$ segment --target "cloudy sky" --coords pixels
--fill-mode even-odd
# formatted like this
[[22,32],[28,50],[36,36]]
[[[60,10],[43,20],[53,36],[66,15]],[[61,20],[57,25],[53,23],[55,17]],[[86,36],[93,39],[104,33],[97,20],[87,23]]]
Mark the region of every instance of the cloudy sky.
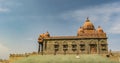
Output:
[[56,36],[67,35],[65,36],[72,35],[76,35],[78,27],[79,28],[85,21],[87,16],[88,17],[89,15],[89,18],[96,28],[100,25],[104,30],[107,34],[108,37],[109,49],[116,51],[120,50],[120,46],[119,48],[120,42],[120,19],[120,0],[0,0],[0,58],[8,58],[8,54],[13,53],[21,53],[37,51],[38,44],[37,43],[37,39],[39,35],[39,34],[43,33],[47,31],[52,35],[50,36]]

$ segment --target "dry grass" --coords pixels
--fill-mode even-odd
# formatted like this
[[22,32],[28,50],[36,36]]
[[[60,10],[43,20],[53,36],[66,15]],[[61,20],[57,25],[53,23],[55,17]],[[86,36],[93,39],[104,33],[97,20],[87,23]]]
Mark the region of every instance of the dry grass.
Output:
[[76,58],[76,55],[45,55],[41,56],[43,55],[40,55],[36,56],[31,56],[27,58],[25,58],[21,60],[19,60],[13,63],[120,63],[116,61],[112,61],[105,57],[98,55],[79,55],[80,58]]

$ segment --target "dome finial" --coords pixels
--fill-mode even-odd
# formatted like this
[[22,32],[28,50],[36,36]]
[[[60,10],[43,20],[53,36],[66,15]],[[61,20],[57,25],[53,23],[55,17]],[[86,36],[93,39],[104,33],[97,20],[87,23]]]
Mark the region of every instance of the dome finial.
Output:
[[87,20],[89,20],[89,17],[87,17]]
[[50,37],[50,35],[48,31],[45,33],[45,37]]
[[89,18],[88,16],[86,22],[89,22]]
[[47,30],[46,33],[49,33]]
[[98,28],[101,28],[101,26],[98,26]]

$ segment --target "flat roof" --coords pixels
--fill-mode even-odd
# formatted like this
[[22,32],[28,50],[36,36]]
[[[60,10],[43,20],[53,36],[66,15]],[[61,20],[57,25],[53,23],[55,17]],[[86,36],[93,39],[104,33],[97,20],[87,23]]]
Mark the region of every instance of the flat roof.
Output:
[[95,38],[99,38],[97,39],[102,38],[107,39],[107,37],[103,36],[50,36],[52,37],[44,38],[45,39],[50,39],[48,40],[53,39],[79,39],[90,38],[94,39]]

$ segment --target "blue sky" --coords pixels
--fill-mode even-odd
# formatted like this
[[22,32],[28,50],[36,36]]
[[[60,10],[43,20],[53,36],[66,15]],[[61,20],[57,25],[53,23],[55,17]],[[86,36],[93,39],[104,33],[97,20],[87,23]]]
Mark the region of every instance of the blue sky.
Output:
[[39,34],[43,33],[47,31],[52,35],[50,36],[57,36],[66,35],[64,36],[72,35],[76,35],[78,29],[85,21],[87,16],[88,17],[89,15],[89,18],[96,28],[100,25],[104,30],[107,34],[108,38],[109,49],[115,50],[116,51],[120,50],[119,43],[120,45],[120,27],[120,21],[119,23],[120,17],[120,1],[118,0],[0,0],[0,58],[8,58],[9,53],[21,53],[37,51],[38,44],[37,43],[37,39],[39,35]]

